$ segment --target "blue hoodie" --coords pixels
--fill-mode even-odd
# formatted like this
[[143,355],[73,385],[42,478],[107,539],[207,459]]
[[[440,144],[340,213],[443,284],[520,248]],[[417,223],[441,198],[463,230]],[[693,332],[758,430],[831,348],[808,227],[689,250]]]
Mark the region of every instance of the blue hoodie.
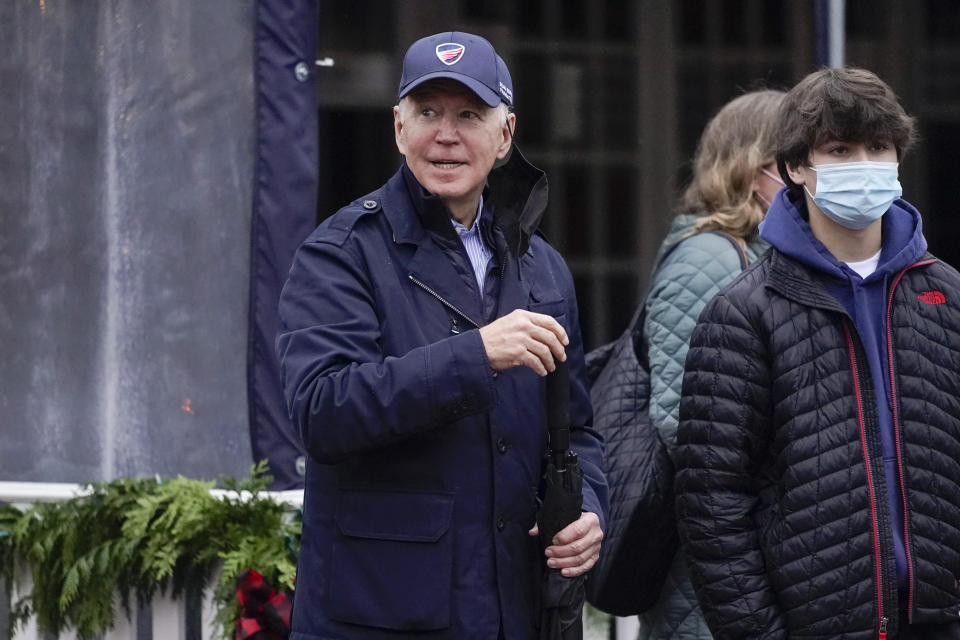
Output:
[[760,227],[760,235],[783,253],[815,269],[829,293],[844,307],[852,320],[860,337],[867,356],[875,395],[884,464],[884,477],[895,551],[896,565],[901,594],[906,594],[907,565],[903,534],[903,513],[897,462],[886,338],[886,299],[891,279],[900,271],[919,260],[926,253],[927,245],[922,233],[920,213],[903,199],[897,199],[883,216],[881,253],[877,270],[864,279],[846,264],[837,260],[815,236],[806,220],[806,202],[792,202],[785,188],[779,192]]

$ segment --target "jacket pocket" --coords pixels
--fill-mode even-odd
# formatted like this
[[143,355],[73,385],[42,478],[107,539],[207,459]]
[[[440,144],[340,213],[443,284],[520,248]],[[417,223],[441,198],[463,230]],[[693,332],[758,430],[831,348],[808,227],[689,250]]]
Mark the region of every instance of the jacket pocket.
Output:
[[329,583],[330,617],[338,621],[387,629],[424,630],[442,629],[450,625],[453,554],[453,534],[450,530],[454,503],[454,494],[341,490],[334,518],[336,524],[331,559],[331,579]]
[[541,302],[531,301],[529,305],[529,311],[542,314],[549,315],[558,320],[564,316],[566,311],[566,302],[562,299]]

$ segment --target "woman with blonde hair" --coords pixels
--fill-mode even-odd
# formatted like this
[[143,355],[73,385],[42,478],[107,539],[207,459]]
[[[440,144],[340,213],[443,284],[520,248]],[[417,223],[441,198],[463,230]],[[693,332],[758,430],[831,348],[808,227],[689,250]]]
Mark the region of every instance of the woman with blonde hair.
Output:
[[[765,90],[746,93],[726,104],[705,127],[693,160],[693,176],[679,203],[678,212],[658,253],[657,268],[647,297],[643,332],[650,368],[650,417],[670,454],[674,457],[683,371],[689,340],[699,315],[708,301],[768,247],[756,231],[777,191],[783,186],[774,161],[773,134],[783,91]],[[640,640],[695,640],[711,638],[691,584],[683,548],[677,551],[655,606],[640,615]]]

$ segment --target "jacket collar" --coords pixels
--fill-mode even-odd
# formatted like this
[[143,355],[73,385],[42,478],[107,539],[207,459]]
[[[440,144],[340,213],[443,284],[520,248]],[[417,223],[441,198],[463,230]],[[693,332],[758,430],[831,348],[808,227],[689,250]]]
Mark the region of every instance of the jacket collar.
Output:
[[820,278],[816,277],[809,266],[784,253],[774,246],[766,254],[770,264],[769,273],[766,284],[787,298],[808,306],[834,311],[846,314],[845,308],[830,294]]
[[[425,191],[405,165],[388,182],[381,191],[382,208],[396,243],[414,245],[415,249],[408,257],[399,257],[410,276],[465,314],[476,324],[481,324],[480,298],[472,283],[465,283],[438,242],[460,242],[452,226],[447,208],[439,198]],[[490,247],[494,249],[501,269],[498,309],[527,308],[530,284],[521,275],[521,259],[529,256],[529,245],[545,210],[547,199],[547,181],[543,172],[529,164],[514,146],[508,162],[490,173],[484,195],[484,212],[480,219],[480,230]]]
[[[538,229],[548,201],[548,185],[545,173],[528,162],[514,145],[506,162],[490,171],[484,193],[484,204],[486,211],[481,219],[481,230],[488,242],[492,236],[490,224],[501,230],[510,253],[517,257],[526,252],[532,236]],[[384,191],[384,211],[390,223],[396,242],[420,244],[425,229],[445,238],[457,239],[451,224],[449,211],[440,198],[427,192],[404,163],[400,170],[387,184]],[[416,216],[408,215],[411,207]]]
[[448,240],[455,240],[457,236],[450,221],[451,217],[448,209],[440,197],[426,191],[418,181],[405,162],[399,170],[408,194],[410,203],[422,227]]
[[515,144],[505,163],[491,171],[488,177],[488,195],[494,214],[494,222],[503,232],[509,249],[514,256],[521,256],[529,247],[531,236],[537,231],[547,206],[548,198],[548,185],[545,173],[527,161]]

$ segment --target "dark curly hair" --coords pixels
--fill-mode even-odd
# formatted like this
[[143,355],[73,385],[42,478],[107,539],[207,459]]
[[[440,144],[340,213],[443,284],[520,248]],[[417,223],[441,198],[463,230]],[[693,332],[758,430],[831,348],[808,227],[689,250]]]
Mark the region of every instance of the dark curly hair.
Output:
[[902,159],[915,140],[915,120],[906,113],[892,89],[874,73],[860,68],[825,68],[808,75],[789,91],[781,104],[776,139],[776,159],[779,172],[794,197],[802,193],[801,187],[792,182],[786,170],[787,165],[795,167],[808,166],[811,149],[829,140],[856,142],[886,141],[895,146],[898,159]]

